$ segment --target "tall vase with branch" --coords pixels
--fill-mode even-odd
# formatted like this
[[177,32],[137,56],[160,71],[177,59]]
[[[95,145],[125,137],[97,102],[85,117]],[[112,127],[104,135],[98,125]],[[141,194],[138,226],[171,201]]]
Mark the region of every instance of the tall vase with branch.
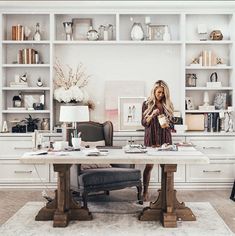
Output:
[[81,103],[84,105],[88,105],[90,109],[94,109],[94,104],[90,99],[89,101],[89,96],[85,88],[87,85],[90,77],[91,76],[86,74],[85,69],[82,63],[79,63],[75,71],[74,72],[73,68],[68,65],[65,65],[67,66],[61,64],[57,58],[54,67],[55,71],[54,88],[55,86],[54,93],[54,97],[58,102],[65,103]]

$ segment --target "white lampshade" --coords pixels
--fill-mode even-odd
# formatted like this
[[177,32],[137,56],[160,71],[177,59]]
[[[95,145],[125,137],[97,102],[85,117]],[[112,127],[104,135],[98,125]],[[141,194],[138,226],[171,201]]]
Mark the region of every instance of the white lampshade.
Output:
[[60,122],[80,122],[89,121],[89,111],[88,106],[61,106],[60,109],[60,119],[59,117]]

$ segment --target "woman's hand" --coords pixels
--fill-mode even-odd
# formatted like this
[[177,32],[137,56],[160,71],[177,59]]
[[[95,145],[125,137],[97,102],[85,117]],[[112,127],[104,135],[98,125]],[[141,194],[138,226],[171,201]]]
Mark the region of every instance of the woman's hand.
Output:
[[159,109],[155,109],[155,111],[154,109],[150,115],[148,115],[148,118],[147,116],[146,120],[148,123],[152,120],[153,117],[159,114]]

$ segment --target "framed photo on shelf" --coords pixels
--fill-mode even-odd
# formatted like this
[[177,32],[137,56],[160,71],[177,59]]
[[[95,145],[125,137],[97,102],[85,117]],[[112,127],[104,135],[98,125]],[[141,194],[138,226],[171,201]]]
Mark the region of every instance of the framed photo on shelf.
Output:
[[33,110],[44,110],[45,106],[45,93],[44,91],[42,92],[21,92],[22,98],[22,106],[26,108],[26,109]]
[[150,40],[159,40],[159,41],[163,40],[164,30],[165,32],[165,26],[167,25],[154,25],[150,24],[149,27]]
[[194,110],[195,108],[194,104],[193,99],[192,97],[185,97],[185,102],[186,110]]
[[142,113],[142,106],[143,102],[147,99],[144,97],[118,97],[118,112],[119,126],[119,130],[126,130],[126,131],[130,130],[134,130],[143,129],[143,126],[141,125]]
[[92,19],[90,18],[74,18],[72,19],[73,27],[73,39],[76,40],[87,40],[87,33],[92,25]]

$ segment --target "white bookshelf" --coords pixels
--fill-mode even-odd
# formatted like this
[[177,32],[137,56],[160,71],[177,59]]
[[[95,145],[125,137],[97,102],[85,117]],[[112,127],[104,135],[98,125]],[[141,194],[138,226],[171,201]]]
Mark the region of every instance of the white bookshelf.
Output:
[[[234,61],[233,57],[234,45],[233,27],[234,23],[233,8],[229,11],[222,9],[206,11],[195,8],[189,12],[182,10],[170,8],[160,9],[156,8],[143,8],[134,10],[118,8],[114,9],[87,8],[74,11],[71,9],[57,11],[54,7],[29,15],[29,11],[6,11],[1,13],[1,23],[2,27],[1,36],[2,40],[0,46],[2,56],[0,61],[1,66],[2,82],[0,86],[2,101],[0,108],[0,125],[4,120],[8,120],[8,115],[13,112],[6,112],[12,96],[18,92],[23,91],[30,92],[45,91],[46,97],[46,112],[42,111],[42,114],[47,114],[46,118],[50,118],[50,126],[52,130],[56,120],[55,113],[55,104],[53,100],[53,84],[54,72],[53,67],[56,57],[63,55],[66,57],[72,52],[71,63],[76,52],[85,51],[88,49],[87,53],[100,53],[100,50],[110,51],[110,55],[111,61],[116,56],[111,54],[113,48],[125,50],[124,48],[136,50],[145,48],[147,51],[166,52],[164,65],[159,66],[167,70],[169,69],[166,63],[168,55],[171,60],[171,53],[176,54],[178,58],[179,64],[170,70],[175,70],[177,81],[169,77],[168,82],[176,83],[180,88],[174,95],[177,99],[176,110],[180,110],[184,121],[187,113],[206,113],[211,111],[185,110],[185,97],[193,97],[196,107],[202,104],[202,96],[205,91],[209,92],[212,105],[213,96],[218,92],[225,92],[231,99],[229,106],[234,106],[234,83],[232,79],[234,72]],[[88,18],[92,20],[93,28],[98,31],[99,26],[113,24],[113,39],[107,40],[89,41],[85,39],[81,40],[74,39],[70,41],[66,41],[63,22],[68,21],[80,18]],[[132,41],[130,37],[130,32],[133,22],[140,22],[146,34],[146,29],[145,18],[150,16],[152,25],[168,25],[171,33],[171,41],[155,40]],[[189,63],[192,58],[199,54],[201,50],[215,50],[219,56],[224,57],[227,62],[225,66],[190,66]],[[24,47],[32,47],[39,51],[44,64],[18,64],[14,63],[17,50]],[[208,41],[200,41],[197,32],[197,25],[206,22],[208,29],[208,33],[214,29],[220,29],[224,36],[223,40],[217,41],[210,40],[208,35]],[[32,31],[29,40],[12,40],[11,35],[11,27],[18,24],[27,25]],[[14,74],[21,74],[27,71],[31,76],[29,80],[32,82],[27,88],[13,88],[9,86],[9,82],[14,78]],[[222,87],[216,88],[207,88],[206,83],[210,74],[216,71],[222,83]],[[198,75],[198,82],[197,87],[185,87],[185,77],[186,73],[194,73]],[[37,41],[32,40],[32,34],[38,21],[40,24],[40,29],[42,33],[42,41]],[[40,88],[35,86],[35,81],[40,74],[45,85]],[[154,69],[159,70],[153,59],[151,66],[155,74]],[[164,79],[164,74],[161,74],[159,79]],[[34,114],[39,114],[40,118],[44,117],[38,112]],[[97,109],[97,113],[105,111]],[[93,90],[92,87],[90,93],[92,94]],[[216,110],[212,112],[220,112]]]

